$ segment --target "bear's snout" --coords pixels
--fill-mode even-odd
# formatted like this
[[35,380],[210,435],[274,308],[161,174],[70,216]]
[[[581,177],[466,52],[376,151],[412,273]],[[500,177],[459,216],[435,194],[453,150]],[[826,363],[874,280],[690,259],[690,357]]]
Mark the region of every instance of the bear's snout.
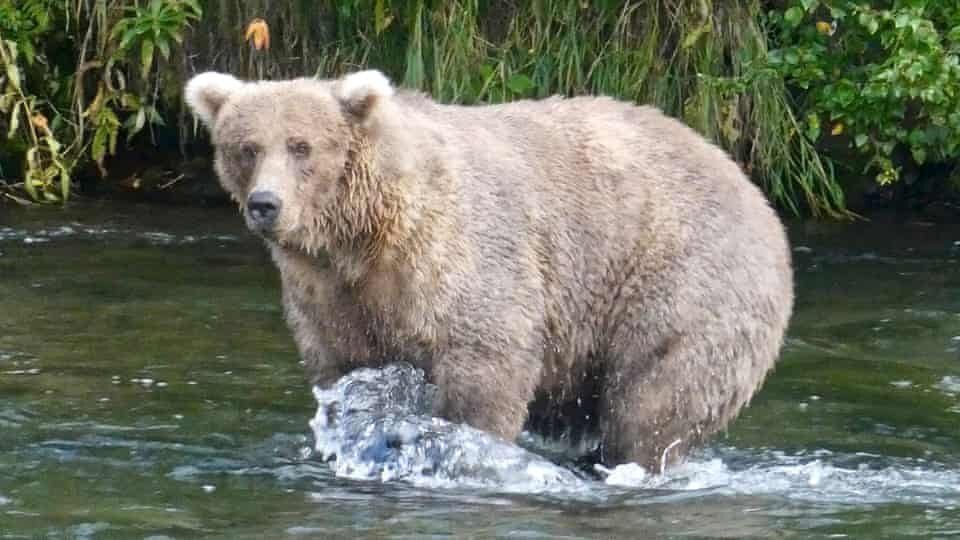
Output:
[[249,196],[247,203],[247,209],[249,218],[252,224],[258,229],[262,231],[267,231],[272,229],[279,215],[282,204],[281,200],[273,192],[267,191],[256,191]]

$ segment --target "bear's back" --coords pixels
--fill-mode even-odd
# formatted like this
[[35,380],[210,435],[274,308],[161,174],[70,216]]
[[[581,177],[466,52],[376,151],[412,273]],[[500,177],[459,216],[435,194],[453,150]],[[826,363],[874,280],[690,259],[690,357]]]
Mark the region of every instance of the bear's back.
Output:
[[726,153],[686,125],[650,106],[639,106],[605,97],[546,98],[493,105],[463,106],[439,105],[421,96],[413,96],[413,103],[442,136],[451,176],[471,187],[460,191],[476,200],[467,205],[486,217],[493,206],[506,216],[508,226],[523,228],[510,212],[526,212],[527,225],[549,227],[554,235],[583,246],[598,246],[598,253],[610,253],[610,244],[630,247],[633,242],[654,236],[665,251],[686,249],[692,245],[704,253],[714,250],[717,236],[733,237],[748,241],[760,240],[781,257],[788,257],[781,224],[764,196]]
[[639,106],[605,97],[548,98],[540,100],[521,100],[505,104],[464,106],[438,105],[421,96],[413,96],[412,101],[421,112],[436,122],[448,143],[447,147],[458,154],[463,167],[506,190],[526,189],[557,194],[560,198],[551,202],[564,206],[565,195],[575,193],[575,202],[623,208],[634,213],[652,199],[672,214],[701,216],[704,209],[739,211],[741,205],[767,206],[766,199],[725,152],[679,121],[650,106]]
[[[578,326],[565,355],[570,361],[587,353],[606,336],[615,320],[595,315],[648,309],[651,335],[666,331],[701,317],[711,317],[716,305],[743,314],[771,305],[776,313],[756,316],[777,318],[776,326],[784,325],[792,305],[792,275],[789,252],[781,223],[763,195],[725,152],[679,121],[652,107],[635,105],[605,97],[553,98],[497,105],[463,106],[438,105],[421,98],[416,104],[441,135],[450,175],[459,183],[462,235],[484,250],[476,257],[491,288],[522,273],[523,267],[537,267],[551,324],[557,328]],[[502,253],[518,253],[520,257],[503,258]],[[611,292],[610,283],[625,284]]]

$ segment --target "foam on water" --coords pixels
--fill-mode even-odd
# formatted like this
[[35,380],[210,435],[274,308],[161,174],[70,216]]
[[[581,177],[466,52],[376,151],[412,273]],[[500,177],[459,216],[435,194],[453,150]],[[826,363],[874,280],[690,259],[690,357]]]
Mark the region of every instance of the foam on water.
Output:
[[439,486],[486,486],[505,491],[530,492],[565,490],[581,486],[583,480],[575,473],[522,448],[465,425],[454,424],[430,415],[436,388],[426,383],[423,372],[405,364],[394,364],[381,369],[360,369],[349,374],[327,389],[313,388],[319,409],[310,424],[314,432],[316,456],[329,462],[336,475],[355,479],[404,480],[420,485]]
[[232,235],[214,234],[178,235],[165,232],[151,231],[143,231],[95,226],[87,226],[80,223],[73,223],[69,225],[31,230],[0,227],[0,242],[20,242],[24,244],[37,244],[46,243],[56,239],[72,237],[107,238],[120,236],[125,237],[131,236],[148,242],[154,245],[179,245],[194,244],[207,241],[228,242],[236,242],[239,237]]
[[[431,415],[436,388],[426,382],[423,372],[405,364],[395,364],[379,369],[362,369],[352,372],[328,388],[313,388],[319,409],[310,423],[315,435],[314,456],[327,461],[335,475],[356,479],[387,481],[400,480],[431,487],[485,487],[497,492],[565,494],[574,497],[602,498],[615,493],[645,494],[652,503],[665,496],[762,495],[816,503],[857,504],[907,503],[954,509],[960,506],[960,470],[932,462],[863,454],[844,454],[821,450],[792,455],[776,450],[710,449],[660,474],[652,474],[635,464],[625,464],[609,469],[597,465],[598,481],[555,463],[535,453],[472,428],[448,422]],[[526,436],[527,445],[537,438]]]
[[698,456],[666,471],[664,475],[652,475],[632,464],[618,466],[608,472],[605,483],[623,487],[733,495],[771,495],[799,501],[842,504],[869,504],[902,503],[951,508],[960,507],[960,470],[921,460],[896,459],[866,454],[849,455],[822,450],[801,455],[789,455],[775,450],[747,451],[727,448],[710,452],[715,456]]
[[945,376],[934,386],[946,394],[952,396],[960,394],[960,376]]

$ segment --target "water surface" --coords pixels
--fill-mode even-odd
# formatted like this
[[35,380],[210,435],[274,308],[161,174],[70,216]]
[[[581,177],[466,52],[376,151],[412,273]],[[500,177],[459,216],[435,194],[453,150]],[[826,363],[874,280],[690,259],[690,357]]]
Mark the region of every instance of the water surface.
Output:
[[622,466],[604,481],[593,479],[527,481],[526,476],[450,479],[421,474],[383,480],[381,475],[350,474],[316,459],[310,422],[318,408],[281,317],[277,277],[263,248],[245,233],[234,211],[95,203],[64,210],[0,208],[0,538],[357,537],[487,536],[583,538],[606,537],[946,537],[960,532],[960,229],[869,225],[792,231],[798,277],[798,304],[783,359],[749,409],[706,450],[659,479]]

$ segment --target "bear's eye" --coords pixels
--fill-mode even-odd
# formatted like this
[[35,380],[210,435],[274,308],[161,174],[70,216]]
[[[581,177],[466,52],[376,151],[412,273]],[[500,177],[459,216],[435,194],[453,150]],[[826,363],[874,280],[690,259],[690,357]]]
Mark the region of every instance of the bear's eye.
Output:
[[288,151],[294,156],[301,159],[309,157],[311,150],[310,144],[302,140],[290,140],[288,143]]
[[239,146],[238,151],[239,156],[241,160],[247,163],[255,161],[259,153],[259,148],[255,144],[249,143],[244,143]]

